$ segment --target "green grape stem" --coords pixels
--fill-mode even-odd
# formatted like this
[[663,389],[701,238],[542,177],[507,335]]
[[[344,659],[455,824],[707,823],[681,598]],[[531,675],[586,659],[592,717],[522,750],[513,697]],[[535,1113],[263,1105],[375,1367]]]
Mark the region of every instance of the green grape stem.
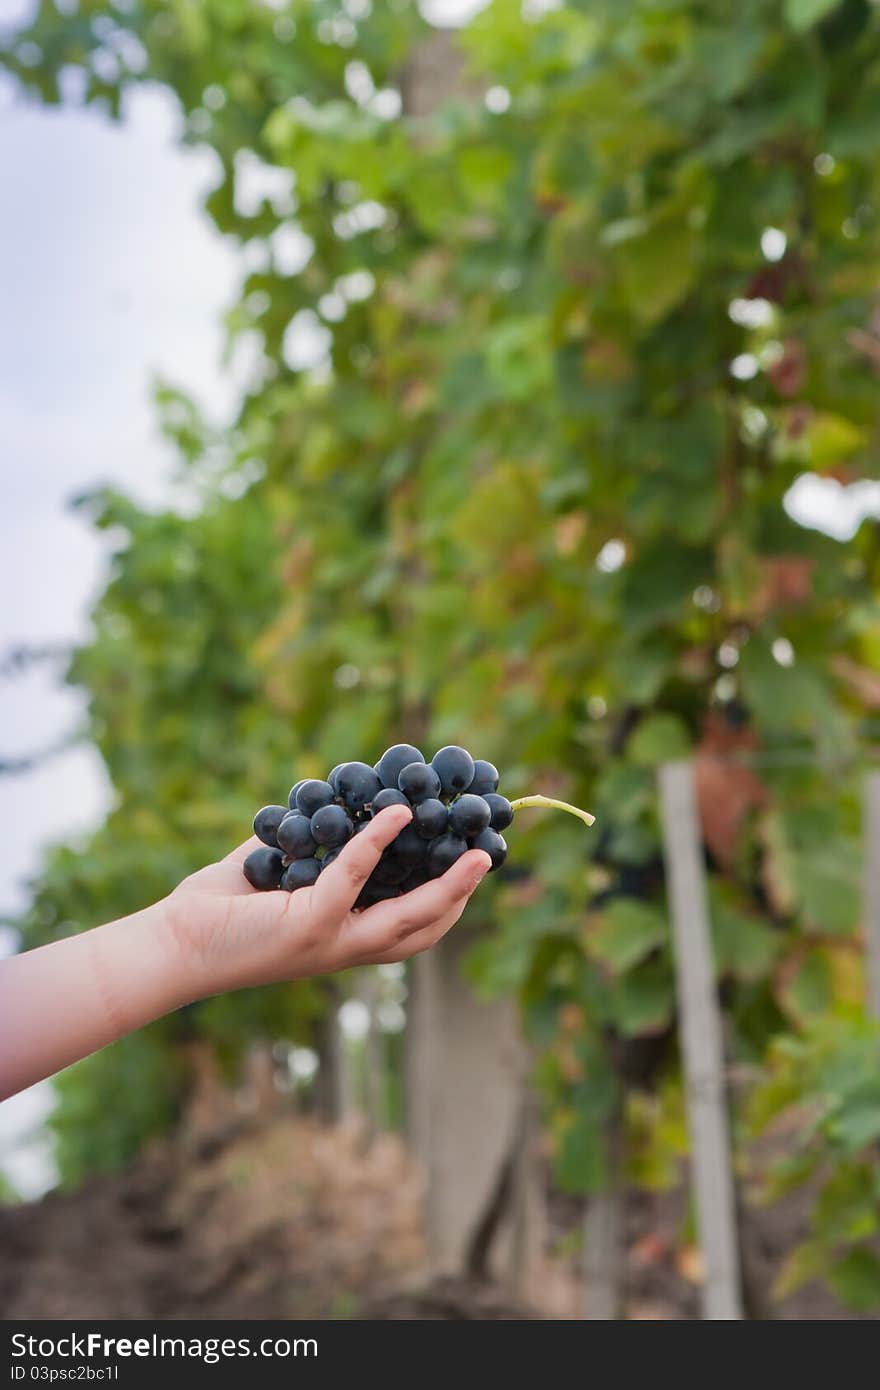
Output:
[[543,807],[565,811],[579,818],[588,826],[592,826],[595,822],[595,816],[588,812],[571,804],[539,794],[535,794],[519,798],[511,802],[512,811],[528,808]]

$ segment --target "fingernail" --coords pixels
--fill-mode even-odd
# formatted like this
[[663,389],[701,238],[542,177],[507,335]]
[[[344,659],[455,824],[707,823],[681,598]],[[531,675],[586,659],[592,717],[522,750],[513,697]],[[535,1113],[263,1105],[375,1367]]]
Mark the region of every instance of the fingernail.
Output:
[[472,890],[473,892],[485,876],[491,866],[480,866],[474,873],[472,877]]

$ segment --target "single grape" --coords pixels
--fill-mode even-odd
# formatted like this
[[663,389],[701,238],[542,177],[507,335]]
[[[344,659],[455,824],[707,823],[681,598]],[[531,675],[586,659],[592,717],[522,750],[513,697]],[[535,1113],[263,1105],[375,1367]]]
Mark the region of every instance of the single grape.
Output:
[[447,830],[450,814],[444,802],[436,798],[429,798],[414,807],[412,823],[419,835],[428,840],[434,839],[441,835]]
[[510,826],[514,817],[514,811],[508,799],[498,793],[486,793],[484,798],[490,809],[490,827],[494,830],[500,832]]
[[322,873],[339,856],[342,847],[327,850],[319,860],[321,871]]
[[287,855],[296,860],[309,858],[315,853],[316,844],[311,832],[311,819],[295,811],[289,813],[280,824],[277,834],[279,848]]
[[409,806],[409,802],[404,794],[398,790],[388,788],[384,788],[377,793],[372,802],[372,812],[374,816],[391,805],[402,805]]
[[466,839],[477,835],[490,825],[491,809],[483,797],[468,792],[457,799],[452,805],[449,811],[449,827],[452,832]]
[[279,886],[283,871],[283,856],[278,849],[261,847],[252,851],[244,861],[242,867],[245,878],[256,889],[263,891],[276,890]]
[[482,850],[488,854],[492,862],[492,871],[502,866],[507,856],[508,847],[504,838],[493,829],[484,829],[481,833],[469,840],[468,844],[470,848]]
[[481,796],[496,792],[500,779],[498,770],[492,763],[482,759],[476,759],[474,763],[474,773],[473,778],[467,789],[470,793]]
[[329,782],[317,779],[307,779],[299,787],[296,798],[296,808],[300,813],[309,818],[318,810],[334,801],[335,793]]
[[408,824],[399,833],[388,847],[397,859],[411,867],[424,863],[427,851],[427,842],[420,836],[413,824]]
[[343,765],[337,774],[336,781],[336,791],[350,811],[359,811],[364,809],[381,789],[381,783],[373,768],[364,763],[355,761]]
[[399,776],[403,768],[413,763],[425,763],[424,755],[412,745],[400,744],[387,749],[380,759],[375,769],[385,789],[397,789]]
[[295,810],[297,806],[296,800],[298,791],[304,784],[305,779],[301,779],[294,784],[289,793],[288,801],[288,805],[291,810]]
[[322,867],[321,863],[317,858],[312,857],[294,860],[286,869],[280,886],[286,891],[291,892],[301,888],[310,886],[316,882]]
[[399,774],[398,783],[399,790],[404,794],[413,806],[430,798],[435,798],[440,795],[441,787],[440,777],[432,766],[423,762],[413,762],[404,767]]
[[455,863],[466,851],[468,847],[467,842],[459,836],[449,833],[445,833],[430,843],[428,848],[427,865],[431,877],[439,877]]
[[328,775],[326,779],[329,784],[336,791],[336,779],[344,764],[337,764]]
[[474,775],[474,760],[466,750],[457,746],[446,746],[435,753],[431,764],[440,778],[442,793],[445,797],[450,797],[468,790]]
[[288,813],[288,808],[277,805],[270,805],[264,807],[256,813],[253,823],[254,832],[265,845],[277,849],[277,831],[281,822]]
[[311,818],[310,823],[311,835],[316,844],[338,849],[346,843],[353,833],[353,824],[342,806],[335,805],[321,807]]
[[400,885],[407,877],[410,871],[410,866],[390,851],[386,849],[370,875],[370,882],[385,885]]

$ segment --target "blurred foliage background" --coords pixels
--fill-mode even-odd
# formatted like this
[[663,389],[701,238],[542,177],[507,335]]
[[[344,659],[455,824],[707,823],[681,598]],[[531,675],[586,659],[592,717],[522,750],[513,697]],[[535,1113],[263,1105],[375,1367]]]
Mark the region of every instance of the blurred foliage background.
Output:
[[[247,339],[257,365],[234,428],[218,437],[171,385],[156,403],[199,507],[156,515],[103,491],[80,504],[114,544],[113,573],[68,678],[89,693],[89,732],[112,776],[117,805],[85,848],[58,847],[46,860],[23,931],[29,946],[137,908],[245,834],[253,809],[348,756],[374,759],[388,742],[467,743],[502,767],[508,795],[541,789],[591,807],[599,821],[586,858],[582,826],[542,817],[516,823],[510,873],[485,892],[485,926],[467,966],[480,992],[517,994],[537,1061],[559,1186],[575,1192],[603,1186],[605,1126],[622,1115],[633,1182],[668,1184],[686,1147],[655,773],[668,757],[695,757],[728,1057],[756,1080],[736,1102],[737,1153],[752,1174],[751,1138],[789,1110],[802,1125],[782,1168],[755,1172],[771,1195],[807,1178],[818,1185],[813,1227],[784,1270],[785,1287],[822,1274],[854,1308],[880,1306],[879,1049],[865,1010],[860,924],[861,785],[880,704],[880,529],[869,519],[841,539],[795,523],[784,502],[805,473],[841,489],[878,476],[880,13],[866,0],[601,0],[550,7],[495,0],[456,35],[438,38],[408,0],[41,0],[34,22],[5,43],[0,62],[36,100],[94,102],[118,117],[133,83],[163,83],[180,101],[188,141],[211,146],[223,170],[205,210],[241,253],[241,294],[227,315],[230,340]],[[326,995],[318,982],[207,1001],[65,1073],[55,1122],[65,1181],[126,1160],[178,1115],[187,1084],[180,1045],[207,1039],[230,1067],[254,1038],[313,1041]]]

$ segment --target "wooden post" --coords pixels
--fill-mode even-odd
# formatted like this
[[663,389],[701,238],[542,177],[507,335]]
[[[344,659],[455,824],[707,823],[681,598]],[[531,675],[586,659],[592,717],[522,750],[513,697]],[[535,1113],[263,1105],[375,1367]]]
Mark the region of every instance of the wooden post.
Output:
[[864,810],[865,818],[864,841],[865,867],[864,872],[864,928],[866,952],[868,991],[868,1009],[873,1018],[880,1019],[880,772],[868,773],[865,788]]
[[698,1229],[706,1273],[703,1288],[703,1317],[712,1320],[737,1320],[742,1318],[740,1269],[735,1219],[735,1196],[730,1158],[721,1030],[713,968],[705,880],[692,763],[681,761],[665,764],[659,774],[668,896],[672,915],[680,1039],[685,1073]]

